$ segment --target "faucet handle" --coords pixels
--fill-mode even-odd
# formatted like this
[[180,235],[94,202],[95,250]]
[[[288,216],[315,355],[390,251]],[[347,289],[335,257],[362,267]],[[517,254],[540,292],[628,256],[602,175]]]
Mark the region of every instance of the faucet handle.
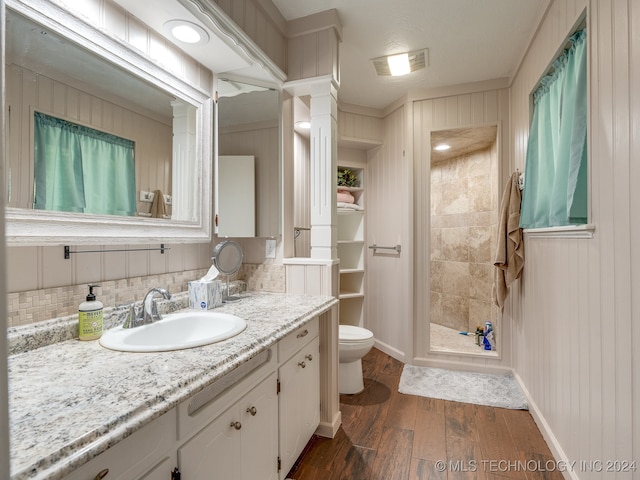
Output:
[[152,297],[150,300],[150,307],[151,305],[150,312],[152,321],[156,321],[158,318],[158,309],[156,300]]
[[133,302],[130,306],[128,315],[123,325],[123,328],[131,328],[135,327],[139,325],[142,318],[142,306],[137,305]]

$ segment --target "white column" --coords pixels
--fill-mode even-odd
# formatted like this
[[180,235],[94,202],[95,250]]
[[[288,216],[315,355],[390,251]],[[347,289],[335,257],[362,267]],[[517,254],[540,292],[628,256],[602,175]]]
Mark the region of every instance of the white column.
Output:
[[310,162],[310,188],[311,258],[329,260],[337,259],[337,212],[336,201],[337,151],[337,91],[332,82],[328,81],[321,84],[316,84],[312,90],[310,107],[311,121],[310,137],[311,141]]

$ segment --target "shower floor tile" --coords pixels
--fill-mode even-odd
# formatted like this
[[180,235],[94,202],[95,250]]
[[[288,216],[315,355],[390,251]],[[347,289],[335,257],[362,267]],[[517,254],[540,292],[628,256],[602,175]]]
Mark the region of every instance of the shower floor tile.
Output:
[[490,356],[497,356],[497,351],[486,351],[480,346],[476,345],[476,336],[471,336],[461,335],[458,330],[453,329],[433,323],[430,324],[431,341],[431,351],[439,351],[478,354]]

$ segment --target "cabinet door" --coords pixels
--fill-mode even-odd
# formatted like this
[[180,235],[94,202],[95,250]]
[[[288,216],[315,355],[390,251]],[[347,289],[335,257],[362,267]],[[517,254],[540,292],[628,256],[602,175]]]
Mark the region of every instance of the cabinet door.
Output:
[[285,477],[315,431],[319,423],[320,409],[319,362],[319,338],[316,338],[294,355],[278,369],[281,387],[279,398],[280,444],[280,456],[282,464],[281,479]]
[[242,480],[278,480],[278,467],[277,463],[278,451],[278,403],[276,373],[273,373],[258,386],[243,398],[239,403],[242,426],[241,456]]
[[[138,480],[166,480],[170,478],[170,474],[176,466],[177,464],[175,452],[170,456],[166,458],[147,473]],[[109,480],[108,476],[105,480]]]
[[179,468],[183,478],[191,480],[240,480],[240,451],[241,429],[236,428],[237,424],[241,419],[238,414],[238,409],[235,405],[223,413],[178,450]]
[[277,413],[276,375],[273,373],[255,387],[179,449],[178,454],[180,469],[183,478],[190,480],[276,480],[278,475],[277,462]]
[[[170,451],[174,448],[176,417],[176,410],[173,409],[107,450],[67,476],[65,480],[94,480],[100,471],[108,470],[105,480],[132,480],[169,478],[169,473],[175,466],[175,454]],[[162,475],[153,472],[164,471]]]

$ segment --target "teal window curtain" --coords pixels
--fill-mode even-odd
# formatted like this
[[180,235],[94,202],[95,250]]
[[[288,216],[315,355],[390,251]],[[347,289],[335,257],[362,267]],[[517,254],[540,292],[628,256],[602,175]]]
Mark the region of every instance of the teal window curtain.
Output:
[[525,183],[523,194],[520,224],[520,228],[534,228],[586,224],[588,212],[587,151],[587,53],[586,30],[582,30],[571,36],[571,46],[553,63],[554,71],[541,80],[541,84],[534,94],[534,110],[526,152]]
[[36,111],[34,117],[34,160],[35,180],[34,209],[131,216],[136,214],[136,197],[134,151],[134,142],[129,140],[53,117]]

